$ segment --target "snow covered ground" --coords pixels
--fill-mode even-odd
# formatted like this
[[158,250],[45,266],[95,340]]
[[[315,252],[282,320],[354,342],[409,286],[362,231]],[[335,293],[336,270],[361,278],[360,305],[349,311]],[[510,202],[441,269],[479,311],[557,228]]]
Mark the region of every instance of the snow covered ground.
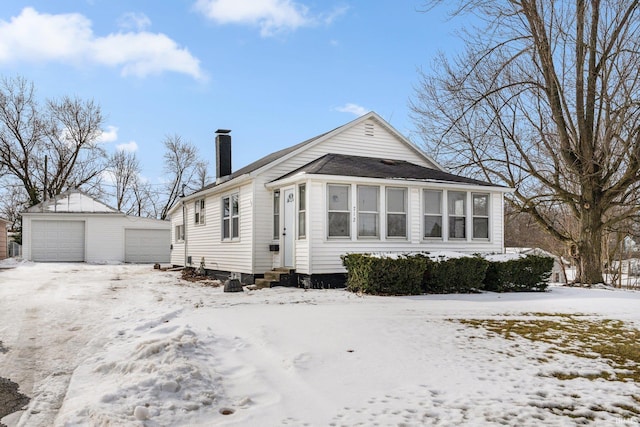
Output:
[[27,410],[7,416],[2,421],[10,426],[90,425],[189,426],[339,426],[506,425],[521,426],[594,424],[638,426],[640,418],[618,410],[626,406],[640,411],[640,391],[637,383],[580,378],[562,380],[549,375],[553,372],[597,372],[610,369],[605,360],[562,354],[548,355],[549,345],[520,338],[509,340],[480,328],[462,324],[457,319],[512,319],[538,313],[580,313],[591,319],[618,319],[640,329],[640,292],[552,287],[546,293],[453,295],[405,297],[360,296],[341,290],[310,290],[279,288],[233,293],[180,280],[179,273],[155,271],[150,266],[22,263],[11,269],[0,269],[0,340],[5,352],[0,352],[0,375],[18,383],[31,400]]

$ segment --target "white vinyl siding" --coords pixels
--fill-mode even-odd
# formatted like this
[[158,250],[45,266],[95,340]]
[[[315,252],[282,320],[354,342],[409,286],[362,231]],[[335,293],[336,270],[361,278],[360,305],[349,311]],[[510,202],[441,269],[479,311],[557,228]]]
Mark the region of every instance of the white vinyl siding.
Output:
[[[184,265],[187,257],[191,256],[192,266],[199,266],[203,257],[206,269],[246,273],[252,273],[253,256],[252,243],[252,225],[254,217],[253,185],[249,183],[228,192],[223,193],[224,198],[236,194],[238,202],[238,212],[237,221],[238,238],[231,240],[222,240],[222,214],[223,198],[221,194],[209,195],[205,198],[209,210],[206,223],[202,226],[187,225],[185,232],[185,241],[178,243],[174,242],[171,261],[174,265]],[[267,236],[268,242],[272,242],[272,216],[264,213],[261,217],[266,225]],[[172,211],[172,222],[174,226],[182,223],[182,208]],[[192,218],[194,214],[194,202],[185,203],[186,218]],[[272,193],[265,190],[264,194],[266,198],[263,206],[270,206]],[[266,243],[264,252],[269,256],[268,247]],[[230,223],[230,230],[234,229]]]

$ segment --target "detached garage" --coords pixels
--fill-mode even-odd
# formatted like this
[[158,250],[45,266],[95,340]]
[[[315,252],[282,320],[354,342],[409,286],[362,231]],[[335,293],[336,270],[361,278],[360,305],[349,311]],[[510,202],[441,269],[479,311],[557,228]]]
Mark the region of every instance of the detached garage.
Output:
[[103,263],[120,262],[143,263],[165,263],[170,261],[170,222],[126,215],[79,191],[75,190],[64,193],[30,208],[22,213],[23,223],[23,259],[42,262],[82,262]]

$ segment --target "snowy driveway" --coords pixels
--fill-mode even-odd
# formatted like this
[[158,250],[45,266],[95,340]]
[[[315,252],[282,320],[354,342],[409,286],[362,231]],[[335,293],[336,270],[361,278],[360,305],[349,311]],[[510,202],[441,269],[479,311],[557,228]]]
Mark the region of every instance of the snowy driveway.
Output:
[[511,318],[529,313],[583,313],[594,319],[621,319],[631,326],[640,327],[640,293],[552,287],[546,294],[493,294],[386,298],[354,295],[340,290],[267,289],[236,294],[179,280],[179,273],[161,272],[144,265],[26,264],[0,272],[0,341],[7,352],[0,352],[0,375],[20,384],[20,391],[33,399],[26,410],[1,420],[10,426],[93,425],[189,426],[196,425],[289,425],[293,426],[360,425],[531,425],[574,425],[584,420],[617,425],[636,425],[640,419],[615,413],[620,404],[640,409],[640,392],[636,383],[584,379],[560,380],[547,374],[552,371],[599,371],[605,361],[561,354],[542,362],[546,346],[537,342],[507,340],[455,321],[468,318],[481,319]]

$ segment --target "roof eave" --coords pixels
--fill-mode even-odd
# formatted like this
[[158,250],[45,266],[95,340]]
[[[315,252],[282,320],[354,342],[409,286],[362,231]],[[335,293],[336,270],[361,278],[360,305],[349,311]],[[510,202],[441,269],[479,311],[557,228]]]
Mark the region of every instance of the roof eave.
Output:
[[397,183],[399,181],[415,183],[419,183],[436,184],[440,187],[447,188],[457,188],[464,187],[465,189],[510,193],[515,189],[496,185],[484,185],[468,183],[430,179],[403,178],[395,177],[375,178],[358,176],[338,175],[316,174],[301,172],[298,174],[281,179],[265,183],[265,188],[270,190],[297,183],[304,180],[313,179],[320,181],[338,181],[360,183],[371,183],[373,182],[382,184]]
[[249,174],[244,174],[205,189],[196,192],[184,197],[179,198],[169,210],[168,213],[170,215],[183,203],[213,194],[225,191],[231,188],[242,185],[254,178]]

